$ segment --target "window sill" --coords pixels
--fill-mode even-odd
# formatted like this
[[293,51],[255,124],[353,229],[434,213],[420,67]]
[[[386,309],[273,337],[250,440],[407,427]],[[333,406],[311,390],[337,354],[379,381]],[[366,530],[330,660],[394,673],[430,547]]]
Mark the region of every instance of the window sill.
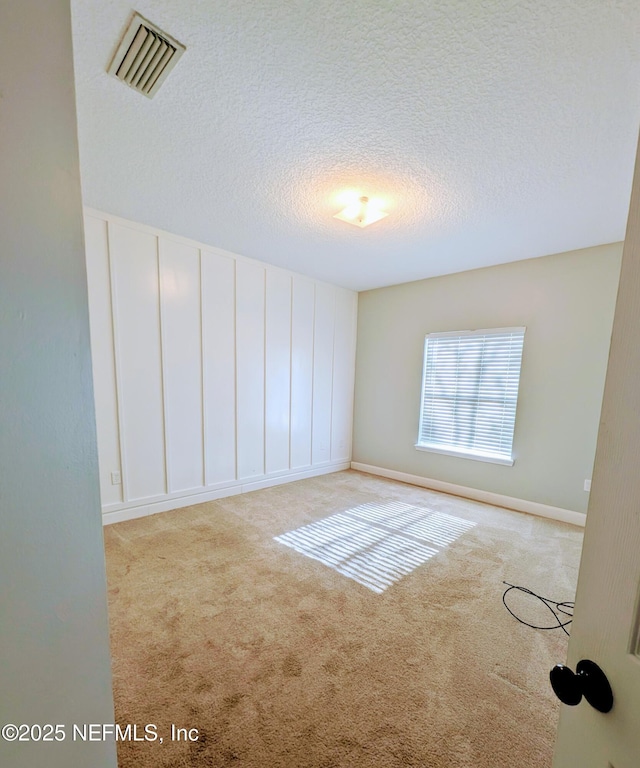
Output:
[[421,444],[415,444],[416,450],[435,453],[469,459],[485,462],[509,466],[514,466],[514,458],[502,458],[484,454],[468,452],[460,450],[449,449]]

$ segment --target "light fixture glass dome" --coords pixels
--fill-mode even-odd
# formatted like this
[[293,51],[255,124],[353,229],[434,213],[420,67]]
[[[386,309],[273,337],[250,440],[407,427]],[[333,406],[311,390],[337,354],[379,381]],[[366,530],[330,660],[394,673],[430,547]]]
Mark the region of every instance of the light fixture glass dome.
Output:
[[333,216],[336,218],[359,227],[363,228],[387,216],[389,214],[381,209],[382,201],[375,199],[370,199],[366,196],[362,196],[352,201],[342,210]]

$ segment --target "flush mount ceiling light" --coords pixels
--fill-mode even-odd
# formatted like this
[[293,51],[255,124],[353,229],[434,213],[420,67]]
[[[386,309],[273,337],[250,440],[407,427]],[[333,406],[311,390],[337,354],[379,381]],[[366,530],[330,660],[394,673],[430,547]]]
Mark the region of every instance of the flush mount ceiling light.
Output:
[[361,196],[356,199],[349,202],[345,208],[333,216],[336,218],[359,227],[363,228],[387,216],[389,214],[381,209],[382,201],[374,199],[370,199],[366,196]]

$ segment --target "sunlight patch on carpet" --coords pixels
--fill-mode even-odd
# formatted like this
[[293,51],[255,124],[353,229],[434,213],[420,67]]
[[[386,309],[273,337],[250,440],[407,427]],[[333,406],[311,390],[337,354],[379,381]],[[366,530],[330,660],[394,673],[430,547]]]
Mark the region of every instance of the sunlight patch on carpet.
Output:
[[379,594],[424,563],[473,527],[476,523],[443,513],[399,502],[392,501],[384,503],[369,503],[360,505],[275,537],[275,541],[285,545],[306,556],[319,561]]

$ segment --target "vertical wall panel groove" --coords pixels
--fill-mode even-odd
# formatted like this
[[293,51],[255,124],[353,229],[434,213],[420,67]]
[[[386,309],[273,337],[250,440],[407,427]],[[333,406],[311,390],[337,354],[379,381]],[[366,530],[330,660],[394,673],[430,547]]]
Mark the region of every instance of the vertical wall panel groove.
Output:
[[309,463],[313,465],[313,444],[314,422],[313,418],[315,397],[315,381],[316,359],[316,322],[317,300],[317,286],[314,281],[313,286],[313,304],[312,323],[311,346],[311,413],[309,439],[310,446]]
[[207,420],[207,399],[205,396],[205,375],[204,371],[205,361],[204,321],[203,294],[202,258],[202,249],[198,249],[198,282],[200,302],[200,359],[201,363],[200,367],[201,379],[200,385],[201,389],[201,409],[202,413],[201,436],[203,462],[202,471],[202,485],[206,487],[207,483],[206,471],[208,459],[207,445],[205,427]]
[[237,370],[237,356],[238,344],[237,321],[237,314],[236,310],[238,289],[237,288],[238,281],[237,274],[237,260],[233,260],[233,299],[232,303],[233,307],[232,313],[233,317],[233,375],[234,399],[233,403],[234,435],[234,478],[239,480],[238,461],[238,429],[237,406],[238,389]]
[[270,270],[265,269],[264,273],[263,290],[263,315],[262,319],[263,329],[263,336],[262,340],[264,353],[263,360],[263,386],[262,397],[263,395],[262,412],[263,416],[262,429],[263,445],[262,443],[263,474],[268,473],[267,464],[267,389],[268,385],[267,372],[267,286]]
[[289,346],[289,401],[288,405],[289,415],[288,446],[288,451],[289,459],[288,468],[292,469],[292,399],[293,369],[293,281],[293,277],[291,280],[291,289],[290,306],[289,308],[291,321],[290,323]]
[[171,469],[168,449],[167,428],[167,380],[165,368],[164,340],[163,327],[163,315],[160,275],[160,237],[156,236],[156,250],[157,272],[159,303],[158,301],[158,318],[160,334],[161,387],[163,418],[164,454],[165,476],[165,493],[169,493],[171,486]]

